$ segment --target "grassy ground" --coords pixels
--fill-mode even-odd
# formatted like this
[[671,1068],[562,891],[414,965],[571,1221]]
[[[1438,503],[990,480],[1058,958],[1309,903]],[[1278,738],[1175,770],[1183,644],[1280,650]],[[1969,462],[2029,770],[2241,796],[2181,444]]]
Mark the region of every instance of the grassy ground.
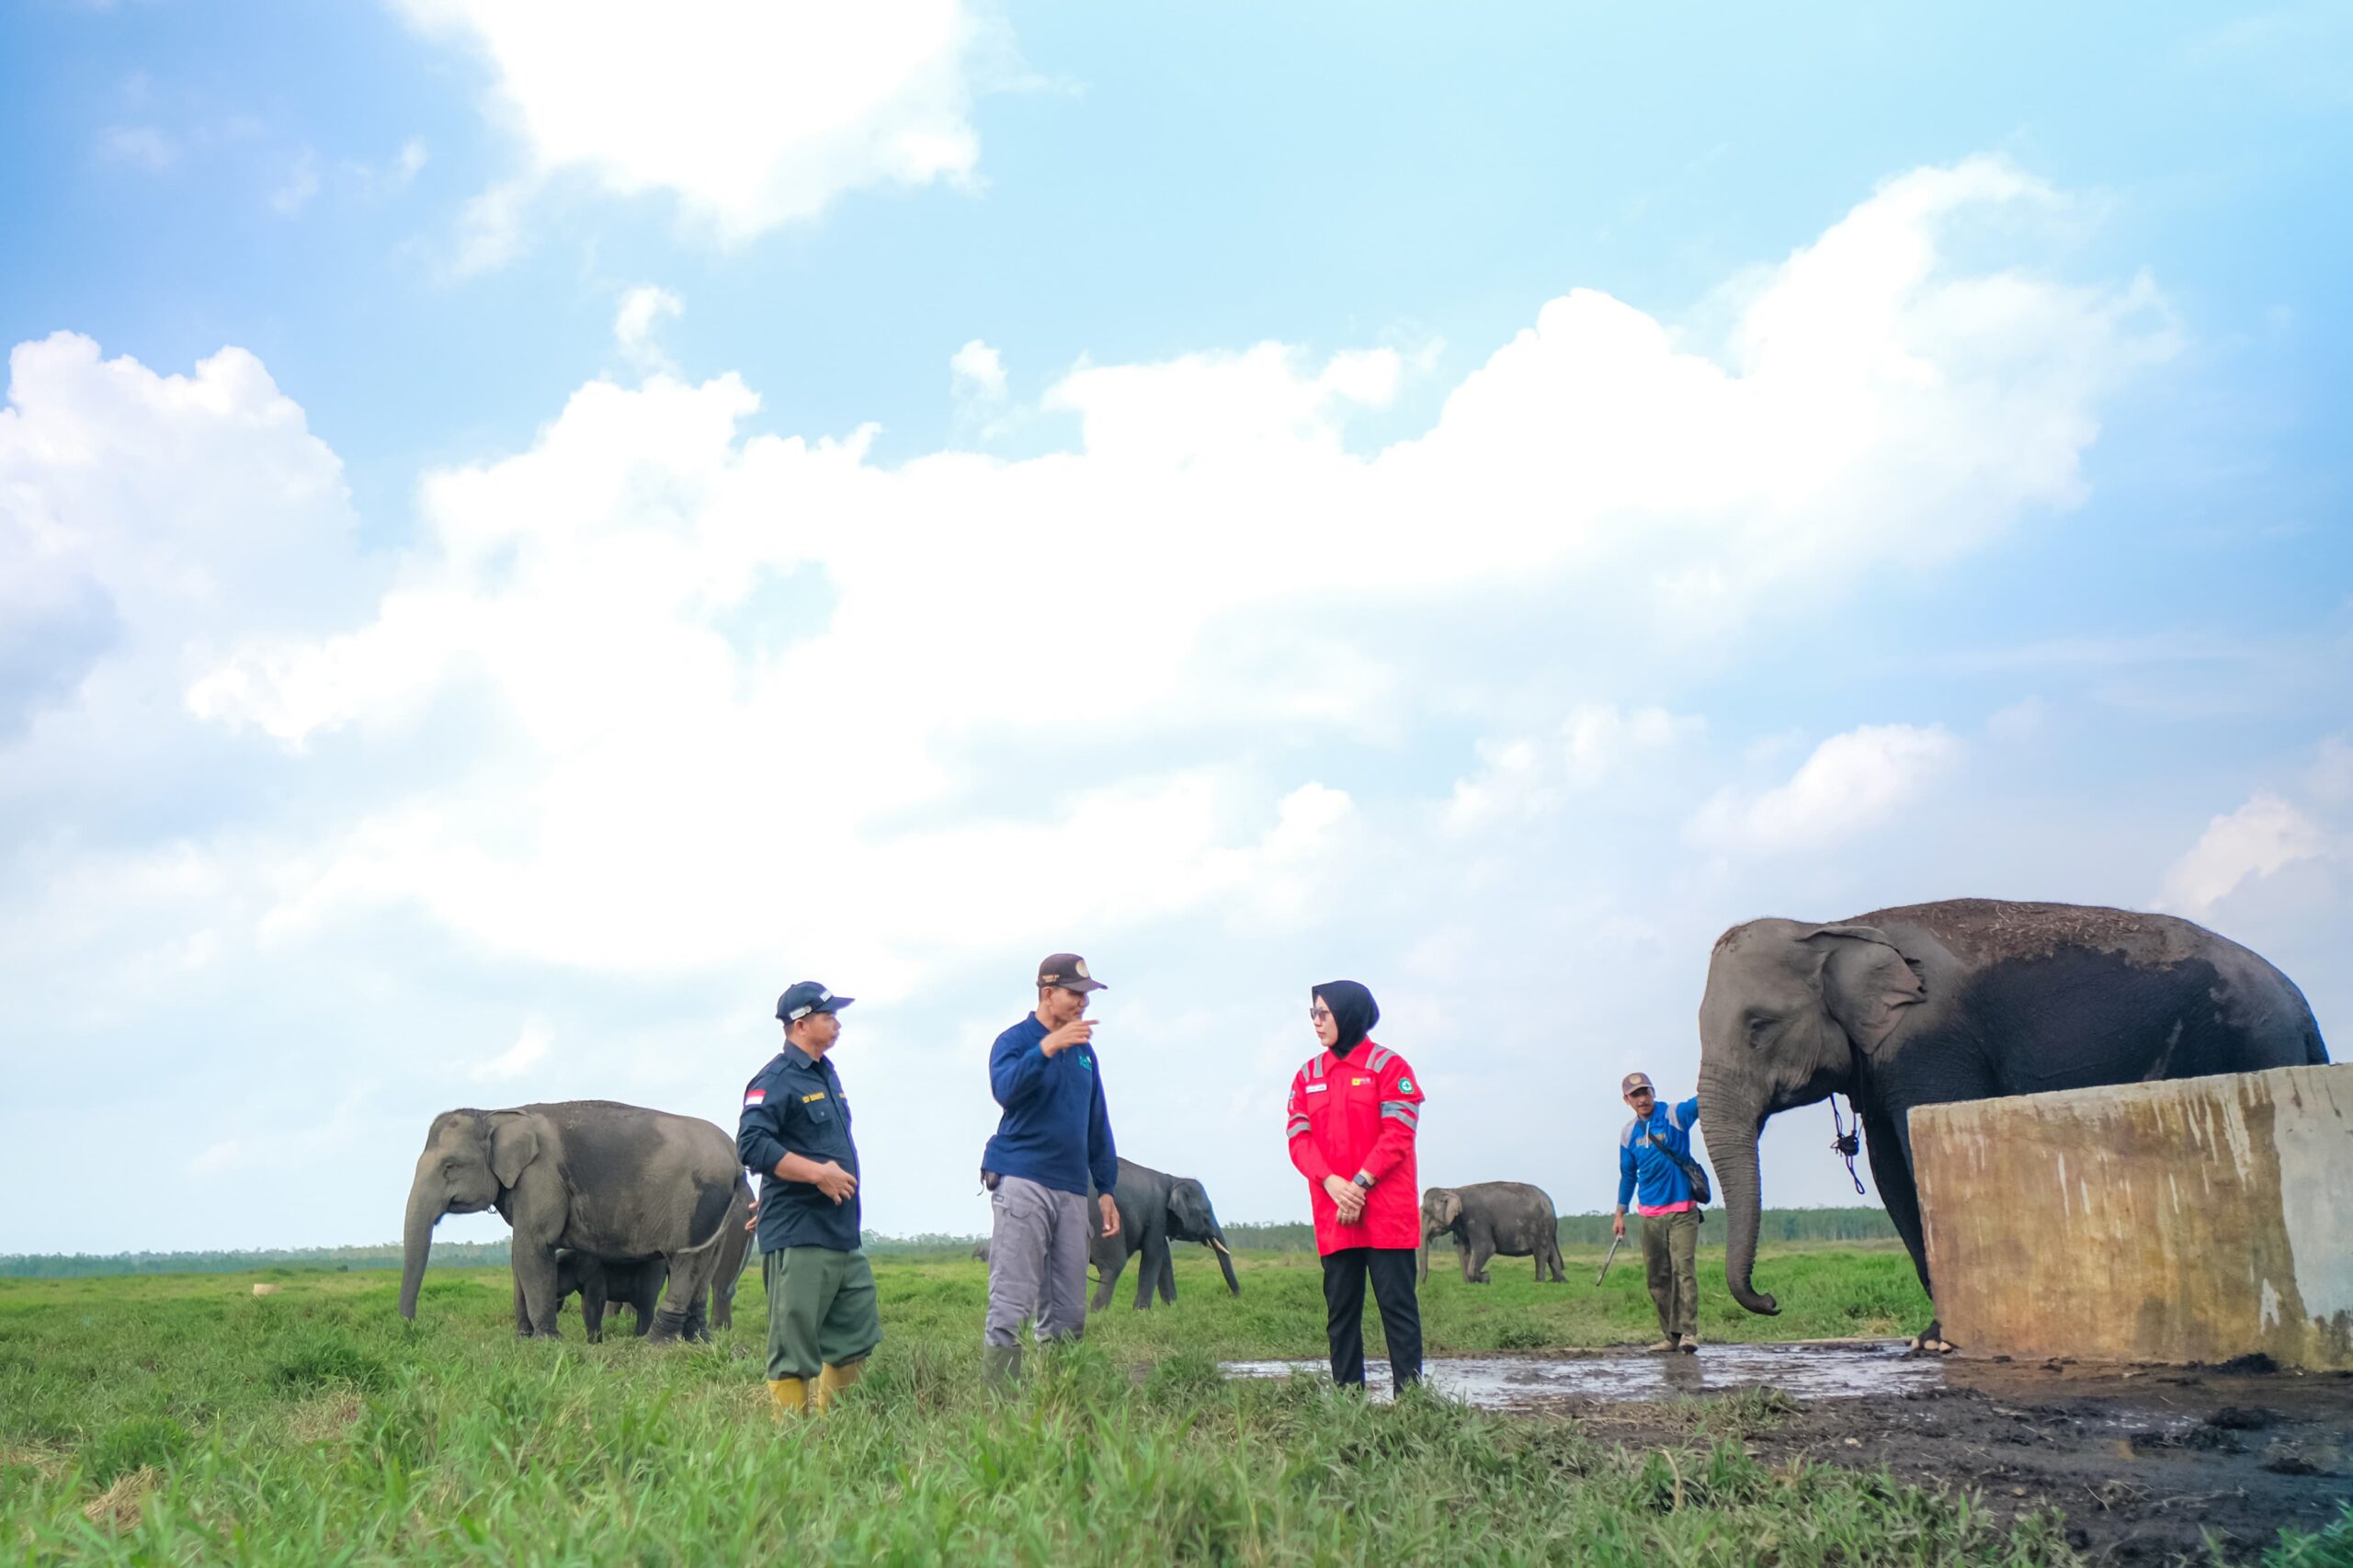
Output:
[[[1244,1297],[1228,1300],[1202,1258],[1182,1263],[1176,1310],[1104,1313],[1083,1346],[1046,1358],[1009,1398],[976,1386],[983,1270],[972,1263],[889,1263],[878,1269],[888,1339],[864,1383],[834,1416],[778,1433],[765,1408],[757,1271],[747,1275],[736,1329],[712,1346],[658,1348],[628,1337],[552,1344],[515,1340],[505,1272],[443,1270],[428,1278],[415,1324],[399,1321],[387,1275],[292,1272],[0,1283],[0,1561],[183,1563],[918,1562],[2043,1562],[2069,1557],[2054,1521],[1995,1530],[1969,1502],[1834,1468],[1759,1466],[1737,1439],[1776,1415],[1771,1397],[1735,1396],[1694,1406],[1675,1446],[1632,1452],[1592,1442],[1573,1421],[1502,1418],[1425,1398],[1372,1407],[1313,1381],[1226,1382],[1219,1358],[1318,1355],[1322,1304],[1312,1258],[1245,1256]],[[1438,1267],[1423,1297],[1432,1353],[1606,1343],[1643,1337],[1653,1325],[1623,1254],[1606,1288],[1592,1288],[1593,1259],[1572,1258],[1572,1283],[1539,1289],[1519,1259],[1476,1290]],[[1704,1332],[1723,1338],[1895,1332],[1926,1315],[1903,1255],[1817,1252],[1776,1258],[1765,1272],[1790,1309],[1771,1323],[1718,1309],[1721,1278],[1708,1281]],[[273,1276],[282,1291],[256,1299],[250,1284]]]

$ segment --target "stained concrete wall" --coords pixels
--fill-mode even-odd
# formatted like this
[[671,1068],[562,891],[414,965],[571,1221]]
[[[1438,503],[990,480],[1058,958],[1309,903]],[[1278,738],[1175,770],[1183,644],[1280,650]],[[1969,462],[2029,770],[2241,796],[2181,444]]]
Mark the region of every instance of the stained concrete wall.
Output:
[[2353,1369],[2353,1063],[2105,1087],[1921,1108],[1911,1112],[1910,1130],[1936,1307],[1947,1335],[1967,1354],[2122,1361],[2217,1362],[2256,1351],[2294,1367]]

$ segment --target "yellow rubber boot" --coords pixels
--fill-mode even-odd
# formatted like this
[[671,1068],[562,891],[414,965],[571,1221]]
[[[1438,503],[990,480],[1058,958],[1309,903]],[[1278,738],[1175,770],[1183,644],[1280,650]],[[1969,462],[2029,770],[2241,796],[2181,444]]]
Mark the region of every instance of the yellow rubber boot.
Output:
[[844,1392],[858,1381],[862,1372],[862,1362],[841,1365],[827,1365],[822,1368],[815,1395],[814,1407],[820,1414],[829,1410]]
[[768,1381],[768,1385],[774,1407],[774,1418],[780,1423],[792,1416],[805,1414],[808,1408],[808,1386],[805,1380],[797,1377]]

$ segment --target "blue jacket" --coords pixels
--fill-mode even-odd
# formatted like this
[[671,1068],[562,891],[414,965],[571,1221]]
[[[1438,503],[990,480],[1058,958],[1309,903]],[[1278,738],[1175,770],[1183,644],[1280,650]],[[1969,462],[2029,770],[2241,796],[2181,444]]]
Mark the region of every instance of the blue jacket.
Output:
[[761,1177],[758,1238],[763,1254],[798,1246],[816,1246],[844,1253],[859,1249],[861,1208],[858,1192],[837,1204],[813,1183],[785,1181],[774,1170],[788,1152],[819,1163],[831,1159],[855,1177],[860,1170],[851,1133],[849,1108],[832,1062],[813,1059],[790,1042],[746,1085],[739,1124],[738,1158]]
[[1617,1204],[1625,1208],[1639,1187],[1641,1207],[1656,1209],[1695,1201],[1689,1180],[1664,1150],[1690,1158],[1689,1131],[1699,1119],[1699,1102],[1696,1096],[1677,1104],[1656,1103],[1649,1120],[1630,1120],[1621,1133],[1620,1161],[1620,1176]]
[[1117,1187],[1117,1158],[1098,1064],[1090,1045],[1076,1045],[1047,1059],[1040,1046],[1049,1031],[1034,1014],[999,1035],[990,1055],[992,1095],[1004,1108],[998,1130],[985,1146],[983,1169],[1027,1179],[1051,1188],[1086,1195],[1091,1176],[1096,1190],[1109,1193]]

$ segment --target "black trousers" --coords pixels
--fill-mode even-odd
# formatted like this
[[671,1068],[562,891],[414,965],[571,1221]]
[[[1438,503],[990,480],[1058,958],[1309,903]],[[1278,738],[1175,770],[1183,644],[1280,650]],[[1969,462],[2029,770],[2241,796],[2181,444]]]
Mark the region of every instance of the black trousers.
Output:
[[1359,1247],[1338,1250],[1322,1257],[1332,1375],[1336,1385],[1361,1387],[1365,1381],[1362,1328],[1365,1287],[1369,1276],[1380,1313],[1396,1388],[1420,1381],[1422,1374],[1422,1340],[1415,1288],[1415,1249]]

